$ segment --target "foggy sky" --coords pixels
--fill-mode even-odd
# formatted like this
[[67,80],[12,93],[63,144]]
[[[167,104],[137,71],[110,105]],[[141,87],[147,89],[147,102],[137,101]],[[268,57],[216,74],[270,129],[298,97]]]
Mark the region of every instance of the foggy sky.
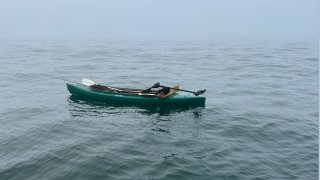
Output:
[[116,38],[229,38],[243,37],[264,38],[318,38],[319,16],[318,10],[319,5],[317,0],[50,0],[0,0],[0,38],[107,38],[111,37]]

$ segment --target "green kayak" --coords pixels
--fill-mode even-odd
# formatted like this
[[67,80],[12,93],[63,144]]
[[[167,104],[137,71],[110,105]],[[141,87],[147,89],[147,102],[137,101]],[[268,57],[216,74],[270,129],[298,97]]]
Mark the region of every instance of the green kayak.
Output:
[[[109,104],[116,105],[144,106],[154,106],[177,107],[191,107],[204,106],[206,98],[201,96],[185,95],[180,94],[175,92],[166,97],[160,97],[157,95],[150,93],[137,93],[133,91],[139,91],[125,88],[122,89],[98,85],[95,85],[98,87],[74,83],[66,83],[69,92],[74,96],[80,99],[92,101],[104,102]],[[109,89],[103,88],[100,87],[106,87]],[[130,90],[131,94],[127,92]]]

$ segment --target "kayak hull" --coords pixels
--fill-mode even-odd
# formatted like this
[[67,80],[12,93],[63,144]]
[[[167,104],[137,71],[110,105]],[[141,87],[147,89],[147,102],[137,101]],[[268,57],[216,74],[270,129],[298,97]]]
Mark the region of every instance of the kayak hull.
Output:
[[75,84],[67,83],[67,89],[72,95],[84,100],[93,101],[103,102],[114,105],[119,105],[142,106],[163,106],[184,107],[188,107],[193,106],[191,107],[204,106],[206,97],[199,96],[183,95],[176,93],[166,98],[162,99],[156,96],[148,96],[133,94],[125,94],[113,92],[109,92],[91,89],[90,87],[80,84]]

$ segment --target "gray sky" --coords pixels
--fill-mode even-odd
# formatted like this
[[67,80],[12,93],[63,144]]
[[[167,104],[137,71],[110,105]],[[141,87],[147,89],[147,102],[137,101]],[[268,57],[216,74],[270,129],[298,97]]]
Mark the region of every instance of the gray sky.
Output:
[[116,38],[234,38],[240,37],[245,38],[318,38],[319,16],[318,10],[319,5],[317,0],[49,0],[0,0],[0,38],[107,38],[111,37]]

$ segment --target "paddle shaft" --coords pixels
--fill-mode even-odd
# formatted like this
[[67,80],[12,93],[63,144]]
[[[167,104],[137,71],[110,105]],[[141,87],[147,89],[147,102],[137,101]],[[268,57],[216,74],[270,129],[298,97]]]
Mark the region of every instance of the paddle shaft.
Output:
[[196,92],[191,91],[182,89],[170,88],[171,89],[180,91],[187,92],[195,94]]
[[[181,91],[187,92],[195,94],[196,92],[182,89],[178,89],[169,87],[171,89]],[[165,86],[159,86],[162,87],[167,87]]]
[[164,87],[179,91],[182,91],[192,93],[196,96],[197,96],[204,93],[206,90],[206,89],[195,91],[197,92],[187,90],[174,88],[163,86],[158,86],[160,87]]

